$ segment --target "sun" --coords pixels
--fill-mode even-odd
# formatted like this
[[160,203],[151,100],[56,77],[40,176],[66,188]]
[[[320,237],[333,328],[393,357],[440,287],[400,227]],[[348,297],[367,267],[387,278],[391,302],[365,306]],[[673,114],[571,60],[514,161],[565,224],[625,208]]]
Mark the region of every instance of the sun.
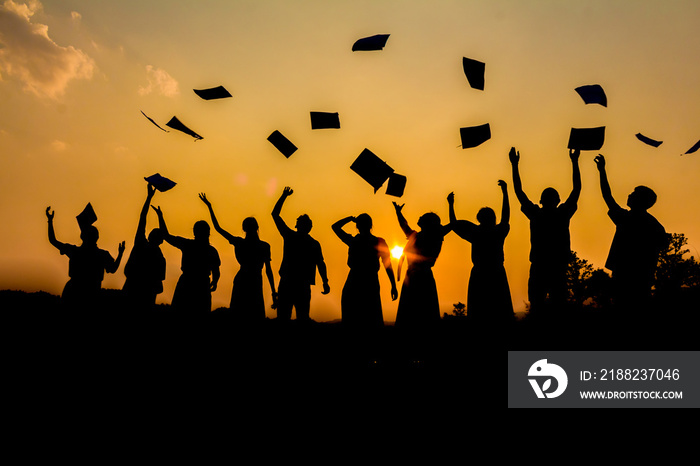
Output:
[[398,259],[402,256],[403,252],[403,247],[399,246],[396,246],[391,249],[391,254],[394,258]]

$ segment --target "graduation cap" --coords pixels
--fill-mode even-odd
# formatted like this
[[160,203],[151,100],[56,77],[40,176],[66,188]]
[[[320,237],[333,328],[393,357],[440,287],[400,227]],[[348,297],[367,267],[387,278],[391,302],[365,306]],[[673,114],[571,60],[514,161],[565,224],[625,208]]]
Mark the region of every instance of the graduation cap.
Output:
[[599,150],[602,146],[604,142],[605,132],[605,127],[597,127],[595,128],[571,128],[570,136],[568,146],[569,149],[587,150]]
[[276,130],[266,139],[271,143],[288,159],[298,148],[288,139],[277,130]]
[[232,96],[229,91],[222,86],[206,89],[193,89],[194,92],[201,98],[205,100],[210,100],[217,99],[233,97]]
[[340,128],[339,115],[338,113],[320,112],[315,112],[311,111],[310,114],[312,129],[339,128]]
[[355,42],[352,47],[352,51],[367,51],[382,50],[386,44],[390,34],[379,34],[376,35],[360,39]]
[[180,131],[191,136],[195,138],[195,140],[200,140],[204,138],[186,126],[175,116],[171,117],[173,118],[165,125],[167,126]]
[[484,83],[485,63],[475,60],[463,57],[463,68],[466,76],[471,87],[480,90],[484,90]]
[[89,202],[81,213],[76,216],[76,218],[80,228],[82,229],[87,226],[91,225],[98,219],[93,208]]
[[699,148],[700,150],[700,139],[698,142],[687,151],[686,150],[685,154],[690,154],[696,152]]
[[166,130],[156,123],[153,119],[149,117],[142,111],[140,112],[152,123],[157,127],[163,131],[165,132],[169,132],[170,131]]
[[364,149],[352,164],[350,168],[373,187],[375,193],[392,174],[395,170],[368,149]]
[[477,126],[460,128],[460,135],[462,143],[462,148],[472,148],[478,146],[491,138],[490,124],[486,124]]
[[662,144],[662,141],[657,141],[652,139],[645,136],[640,133],[637,133],[636,136],[638,139],[646,144],[650,145],[654,147],[657,147]]
[[405,188],[407,179],[406,176],[395,173],[392,173],[389,177],[386,193],[388,195],[399,197],[401,197],[404,193]]
[[173,188],[176,184],[176,183],[169,179],[162,176],[158,173],[155,174],[144,178],[147,182],[154,186],[158,191],[164,192],[169,190]]
[[599,104],[607,108],[607,98],[605,93],[602,87],[597,84],[591,85],[581,86],[575,89],[578,94],[579,94],[586,104]]

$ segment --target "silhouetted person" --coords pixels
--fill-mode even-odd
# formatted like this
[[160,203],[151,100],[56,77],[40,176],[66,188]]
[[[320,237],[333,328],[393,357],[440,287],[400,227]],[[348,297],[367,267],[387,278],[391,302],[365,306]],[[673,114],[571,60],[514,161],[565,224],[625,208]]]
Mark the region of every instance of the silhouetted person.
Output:
[[181,268],[182,272],[175,289],[171,305],[174,313],[179,316],[201,317],[209,315],[211,311],[211,293],[216,290],[220,274],[220,258],[216,249],[209,244],[210,230],[208,223],[202,220],[196,222],[193,228],[194,240],[171,235],[168,230],[161,209],[153,206],[159,217],[159,227],[163,234],[163,239],[171,245],[181,250],[182,254]]
[[541,207],[531,202],[523,191],[518,168],[520,154],[512,147],[509,156],[512,167],[514,190],[522,211],[530,221],[531,248],[529,258],[531,263],[528,288],[531,315],[537,315],[545,310],[552,311],[564,308],[567,301],[568,293],[566,272],[571,259],[570,230],[570,221],[577,209],[577,204],[581,190],[581,177],[578,163],[580,150],[569,150],[573,173],[573,188],[567,200],[561,204],[558,192],[553,188],[549,187],[543,190],[540,200]]
[[442,226],[438,215],[431,212],[422,215],[417,222],[420,229],[417,233],[409,225],[402,213],[403,206],[393,202],[399,224],[408,241],[404,249],[404,254],[408,265],[401,291],[395,323],[397,327],[416,329],[426,329],[439,322],[440,318],[440,313],[437,289],[432,269],[440,253],[445,235],[451,231],[451,225]]
[[157,295],[163,292],[163,282],[166,272],[166,262],[159,245],[163,244],[163,235],[160,229],[156,228],[152,229],[147,238],[145,232],[148,211],[156,189],[149,183],[147,187],[147,193],[146,200],[141,210],[133,247],[124,269],[126,280],[123,289],[126,300],[126,311],[140,311],[144,310],[153,311]]
[[277,296],[271,264],[271,254],[270,245],[259,238],[259,227],[255,218],[249,217],[243,220],[242,226],[245,233],[245,238],[234,236],[222,228],[217,220],[212,206],[205,194],[201,193],[200,198],[208,207],[215,230],[221,234],[234,248],[235,255],[240,267],[234,279],[230,305],[230,310],[237,316],[248,322],[259,322],[265,320],[265,309],[263,293],[262,271],[263,265],[271,289],[273,302],[275,304]]
[[81,227],[81,236],[82,244],[78,246],[60,242],[56,239],[53,222],[55,214],[47,206],[46,213],[48,220],[48,235],[50,243],[59,250],[62,255],[69,256],[69,280],[66,284],[61,295],[63,306],[70,311],[84,313],[97,304],[105,272],[110,273],[115,273],[119,266],[125,249],[125,242],[119,243],[117,259],[113,259],[109,252],[98,248],[97,243],[99,236],[97,228],[92,225],[85,225]]
[[316,268],[321,276],[323,287],[322,295],[331,292],[328,282],[326,265],[324,261],[320,244],[308,234],[312,228],[312,220],[305,214],[298,217],[295,225],[296,231],[289,228],[280,216],[281,210],[285,201],[293,192],[291,188],[285,187],[281,196],[273,208],[272,215],[274,222],[284,241],[283,250],[283,257],[279,272],[280,278],[278,290],[277,318],[281,320],[291,320],[292,308],[296,310],[296,320],[309,321],[311,291],[310,286],[315,284]]
[[454,193],[448,196],[450,223],[454,232],[462,238],[470,242],[472,246],[471,257],[473,265],[470,275],[467,298],[467,314],[470,318],[481,322],[506,323],[513,319],[514,314],[510,290],[504,264],[504,242],[510,230],[509,220],[510,212],[507,185],[502,179],[498,183],[501,188],[503,196],[501,219],[498,224],[494,210],[488,207],[480,209],[476,217],[479,225],[465,220],[457,220],[454,208]]
[[[396,301],[398,294],[389,249],[385,240],[372,234],[372,219],[368,214],[364,213],[356,217],[350,216],[342,219],[333,224],[332,228],[335,233],[348,247],[348,257],[347,264],[351,268],[342,291],[341,304],[342,322],[350,328],[361,329],[373,329],[384,325],[378,275],[381,261],[391,282],[391,299]],[[354,221],[359,233],[354,236],[344,231],[343,226]]]
[[667,236],[664,227],[647,210],[655,204],[657,197],[653,190],[645,186],[637,186],[627,198],[628,210],[621,207],[613,198],[607,177],[604,156],[600,154],[595,160],[600,176],[600,185],[603,198],[608,208],[608,215],[615,225],[616,229],[606,262],[605,267],[612,271],[615,304],[623,311],[642,311],[648,304],[651,297],[651,289],[660,253],[667,243]]

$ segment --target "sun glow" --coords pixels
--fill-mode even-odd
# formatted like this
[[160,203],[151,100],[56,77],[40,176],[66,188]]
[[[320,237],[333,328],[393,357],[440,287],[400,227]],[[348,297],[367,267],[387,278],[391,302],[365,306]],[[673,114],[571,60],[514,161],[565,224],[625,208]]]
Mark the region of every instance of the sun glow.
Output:
[[391,249],[391,254],[395,259],[399,259],[402,256],[403,252],[403,247],[399,246],[396,246]]

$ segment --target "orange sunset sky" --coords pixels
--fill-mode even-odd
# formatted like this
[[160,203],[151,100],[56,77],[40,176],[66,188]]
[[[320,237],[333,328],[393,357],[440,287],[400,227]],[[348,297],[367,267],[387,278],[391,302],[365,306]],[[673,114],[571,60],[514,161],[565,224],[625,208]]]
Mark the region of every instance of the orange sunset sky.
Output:
[[[614,230],[601,197],[593,156],[605,154],[613,193],[622,205],[632,188],[644,183],[657,191],[659,202],[650,210],[670,232],[687,234],[692,255],[700,256],[700,152],[681,156],[700,139],[700,2],[693,0],[607,0],[603,1],[523,0],[223,1],[0,0],[0,289],[44,290],[59,295],[68,277],[68,260],[48,243],[45,207],[53,207],[58,241],[80,244],[76,216],[89,201],[97,211],[100,247],[116,256],[118,242],[126,240],[128,257],[147,187],[143,178],[157,172],[179,183],[173,190],[155,195],[173,234],[190,237],[195,220],[210,218],[197,193],[206,192],[224,229],[242,236],[241,221],[251,215],[258,219],[261,238],[271,244],[276,283],[283,245],[269,214],[285,185],[294,189],[281,214],[291,227],[299,214],[308,213],[315,224],[311,234],[321,243],[329,270],[331,293],[322,297],[320,287],[313,288],[310,317],[321,322],[340,318],[340,295],[347,272],[347,247],[330,231],[333,221],[364,212],[374,217],[374,232],[392,246],[405,244],[391,202],[405,203],[404,214],[414,229],[419,215],[432,210],[447,222],[447,194],[455,191],[457,217],[473,221],[480,206],[490,206],[500,213],[499,178],[508,181],[512,209],[510,234],[505,242],[505,262],[516,312],[525,310],[530,228],[513,194],[508,151],[514,145],[521,153],[520,169],[526,194],[535,202],[544,187],[555,187],[565,199],[572,186],[567,144],[571,127],[607,126],[603,149],[581,153],[582,195],[571,225],[572,249],[596,267],[603,267]],[[451,233],[434,268],[443,313],[458,301],[465,302],[470,268],[470,244]],[[374,190],[348,167],[366,147],[409,179],[401,200]],[[214,307],[227,306],[237,265],[230,245],[214,231],[210,240],[222,257],[222,278],[213,298]],[[179,273],[181,253],[169,245],[162,246],[168,265],[165,290],[158,300],[169,304]],[[476,148],[461,149],[458,129],[485,123],[491,126],[492,138]],[[486,62],[485,90],[471,89],[462,69],[463,56]],[[601,84],[608,96],[608,106],[586,105],[573,89],[586,84]],[[205,138],[198,142],[178,131],[162,132],[141,115],[141,110],[162,126],[174,115]],[[339,112],[341,129],[311,130],[309,111]],[[351,52],[355,40],[376,34],[391,34],[383,51]],[[288,160],[266,140],[277,129],[300,148]],[[234,97],[216,101],[203,101],[191,90],[224,85]],[[390,301],[388,278],[380,272],[385,321],[394,321],[398,302]],[[122,288],[124,260],[116,274],[106,276],[103,287]],[[637,132],[664,142],[657,149],[638,141]],[[264,285],[269,318],[275,316],[268,287]],[[158,224],[154,213],[149,213],[148,230]]]

